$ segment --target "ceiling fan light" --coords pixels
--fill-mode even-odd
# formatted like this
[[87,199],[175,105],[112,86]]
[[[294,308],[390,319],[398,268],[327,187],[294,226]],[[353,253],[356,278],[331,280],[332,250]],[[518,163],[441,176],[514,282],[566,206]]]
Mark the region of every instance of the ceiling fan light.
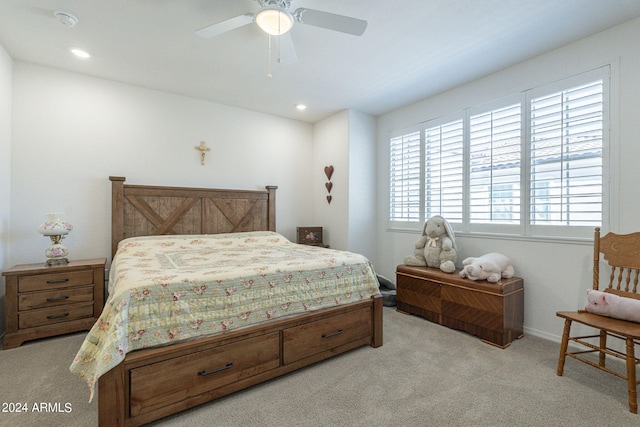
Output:
[[286,33],[293,27],[293,16],[288,12],[278,8],[262,8],[256,15],[255,19],[256,23],[262,30],[271,35],[278,36]]

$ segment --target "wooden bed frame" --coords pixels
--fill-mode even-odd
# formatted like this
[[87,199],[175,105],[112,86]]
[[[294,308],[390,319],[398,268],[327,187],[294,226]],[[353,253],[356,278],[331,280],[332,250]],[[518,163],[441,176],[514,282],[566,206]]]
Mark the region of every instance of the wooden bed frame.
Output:
[[[101,377],[98,382],[99,426],[138,426],[243,389],[364,345],[379,347],[383,344],[382,313],[382,295],[369,300],[316,311],[175,345],[135,351],[127,354],[124,361]],[[164,234],[209,234],[246,231],[275,230],[275,185],[260,191],[231,190],[125,185],[125,177],[110,177],[112,184],[112,256],[116,251],[118,242],[127,237]]]

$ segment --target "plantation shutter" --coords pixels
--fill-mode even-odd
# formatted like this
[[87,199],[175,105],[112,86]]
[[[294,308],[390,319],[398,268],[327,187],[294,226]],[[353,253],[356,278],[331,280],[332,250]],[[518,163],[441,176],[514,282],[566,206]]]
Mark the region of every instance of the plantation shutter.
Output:
[[420,130],[416,129],[390,138],[390,207],[389,218],[391,222],[417,222],[421,220],[420,216],[421,170],[420,172],[421,153]]
[[519,103],[470,116],[469,143],[469,222],[480,224],[520,224],[521,201],[521,104]]
[[530,188],[530,224],[574,226],[598,226],[602,224],[603,216],[603,143],[604,121],[604,87],[602,78],[594,81],[531,99],[531,157]]
[[390,177],[389,230],[416,230],[431,216],[442,215],[452,223],[457,232],[494,234],[546,238],[591,239],[594,226],[610,227],[612,203],[617,176],[611,176],[611,159],[615,160],[619,154],[609,140],[611,64],[597,68],[444,116],[389,133],[390,153]]
[[425,129],[425,169],[424,173],[425,189],[425,220],[434,215],[441,215],[453,223],[462,223],[463,216],[463,122],[462,119]]

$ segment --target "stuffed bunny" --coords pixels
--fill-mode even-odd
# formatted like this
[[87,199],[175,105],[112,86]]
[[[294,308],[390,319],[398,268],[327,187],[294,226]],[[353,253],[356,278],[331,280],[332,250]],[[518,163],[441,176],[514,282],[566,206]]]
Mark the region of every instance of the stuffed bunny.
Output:
[[453,273],[455,270],[455,263],[457,259],[457,250],[455,242],[455,236],[453,230],[445,218],[439,215],[437,215],[428,219],[424,225],[422,235],[415,245],[414,255],[405,257],[404,262],[406,265],[417,266],[425,266],[437,268],[446,273]]
[[470,257],[463,260],[463,267],[459,274],[460,277],[472,280],[486,280],[494,283],[500,281],[501,278],[512,278],[514,275],[514,269],[510,259],[503,254],[495,253],[489,253],[479,257]]

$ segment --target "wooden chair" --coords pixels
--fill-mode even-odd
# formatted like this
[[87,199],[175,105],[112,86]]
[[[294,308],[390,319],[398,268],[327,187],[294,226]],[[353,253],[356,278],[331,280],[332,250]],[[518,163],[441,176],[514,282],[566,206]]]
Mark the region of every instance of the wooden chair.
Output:
[[[575,312],[556,312],[557,316],[565,319],[557,370],[557,375],[562,377],[566,356],[568,356],[628,381],[629,408],[632,413],[637,413],[637,393],[636,368],[640,361],[634,354],[635,345],[640,343],[640,323],[611,318],[579,310]],[[600,228],[596,228],[594,240],[593,289],[612,293],[620,296],[640,299],[638,286],[640,267],[640,232],[622,235],[613,233],[600,237]],[[573,321],[599,330],[599,334],[579,336],[571,336],[571,328]],[[608,286],[599,289],[600,266],[600,253],[607,262],[610,271]],[[626,373],[620,373],[621,369],[616,370],[606,366],[606,355],[626,361]],[[608,336],[624,341],[626,352],[614,348],[607,341]],[[595,357],[584,357],[589,353],[598,353],[597,362]],[[569,341],[573,343],[572,348],[568,348]]]

